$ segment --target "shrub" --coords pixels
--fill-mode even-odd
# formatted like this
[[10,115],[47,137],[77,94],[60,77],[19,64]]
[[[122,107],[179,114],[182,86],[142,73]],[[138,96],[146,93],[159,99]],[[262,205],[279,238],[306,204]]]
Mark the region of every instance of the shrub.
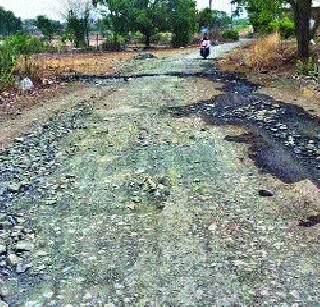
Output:
[[224,68],[229,67],[228,69],[236,70],[241,72],[256,71],[268,71],[289,65],[291,66],[296,60],[296,41],[282,41],[278,32],[270,35],[260,37],[248,45],[247,46],[243,46],[223,60],[221,62]]
[[290,38],[295,36],[295,29],[294,22],[288,17],[283,17],[283,18],[279,20],[275,20],[270,23],[267,28],[267,32],[269,33],[280,32],[281,36],[281,38],[286,39]]
[[236,41],[240,39],[240,36],[238,31],[237,30],[229,29],[223,32],[222,36],[224,39],[228,39],[235,40]]
[[29,60],[30,56],[36,53],[44,51],[46,47],[43,41],[38,38],[19,33],[14,35],[7,37],[3,42],[0,47],[0,51],[1,55],[0,60],[0,89],[8,87],[12,85],[14,77],[13,72],[18,61],[22,59],[23,65],[22,69],[27,73],[31,69],[32,65]]
[[131,39],[136,42],[138,43],[142,43],[144,40],[144,36],[141,32],[137,31],[131,35],[130,38]]
[[288,38],[296,36],[295,35],[295,29],[294,22],[288,18],[283,18],[285,19],[280,20],[279,27],[280,33],[282,38],[288,39]]
[[170,44],[172,39],[172,35],[171,33],[167,33],[162,32],[155,34],[153,38],[154,41],[161,44]]

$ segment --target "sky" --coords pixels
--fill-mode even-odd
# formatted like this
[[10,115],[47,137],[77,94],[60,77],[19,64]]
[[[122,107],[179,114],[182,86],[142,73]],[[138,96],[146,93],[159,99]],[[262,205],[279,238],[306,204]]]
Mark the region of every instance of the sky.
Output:
[[[31,19],[39,15],[46,15],[53,19],[62,19],[61,12],[62,14],[61,4],[65,0],[4,0],[0,0],[0,6],[4,7],[5,9],[13,11],[15,15],[20,17],[23,19]],[[230,0],[213,0],[213,9],[223,10],[229,12],[230,12]],[[208,6],[209,0],[197,0],[198,7],[201,8]]]

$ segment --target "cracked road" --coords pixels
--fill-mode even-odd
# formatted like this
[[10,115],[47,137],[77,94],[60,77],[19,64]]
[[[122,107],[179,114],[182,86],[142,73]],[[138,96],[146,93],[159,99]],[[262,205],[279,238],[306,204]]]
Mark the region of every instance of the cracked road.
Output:
[[[261,170],[250,157],[250,147],[247,143],[229,141],[226,137],[242,135],[251,131],[248,125],[208,123],[200,113],[177,116],[165,111],[169,108],[183,108],[213,99],[225,91],[225,80],[218,78],[181,77],[164,75],[171,72],[196,73],[208,69],[208,63],[193,54],[185,57],[159,58],[129,62],[125,68],[127,74],[157,74],[162,75],[124,80],[91,79],[88,86],[89,97],[72,97],[72,108],[65,112],[57,112],[46,122],[30,131],[1,152],[1,247],[0,293],[3,304],[33,306],[95,305],[99,304],[126,305],[213,305],[316,304],[319,300],[319,225],[305,228],[298,226],[297,220],[314,215],[319,205],[318,189],[312,181],[307,179],[287,183],[273,174]],[[214,49],[214,54],[221,55],[236,45],[227,45]]]

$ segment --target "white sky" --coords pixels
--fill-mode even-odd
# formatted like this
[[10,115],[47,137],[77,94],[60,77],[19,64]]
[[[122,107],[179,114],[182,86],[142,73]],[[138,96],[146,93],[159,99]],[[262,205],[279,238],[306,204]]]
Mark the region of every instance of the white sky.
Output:
[[[0,0],[0,6],[4,7],[5,9],[13,11],[15,15],[20,17],[23,19],[30,19],[35,17],[39,15],[46,15],[51,18],[56,19],[61,19],[61,4],[64,0],[5,0]],[[230,12],[230,0],[213,0],[213,8]],[[197,0],[198,7],[201,8],[208,6],[209,0]]]

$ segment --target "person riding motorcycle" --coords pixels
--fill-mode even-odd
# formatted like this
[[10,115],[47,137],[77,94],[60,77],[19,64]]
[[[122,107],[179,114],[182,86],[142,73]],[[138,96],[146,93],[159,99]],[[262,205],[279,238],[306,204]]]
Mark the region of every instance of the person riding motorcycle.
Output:
[[203,37],[203,39],[200,44],[200,55],[205,59],[209,56],[210,52],[211,43],[209,39],[208,40],[208,35],[205,33]]

